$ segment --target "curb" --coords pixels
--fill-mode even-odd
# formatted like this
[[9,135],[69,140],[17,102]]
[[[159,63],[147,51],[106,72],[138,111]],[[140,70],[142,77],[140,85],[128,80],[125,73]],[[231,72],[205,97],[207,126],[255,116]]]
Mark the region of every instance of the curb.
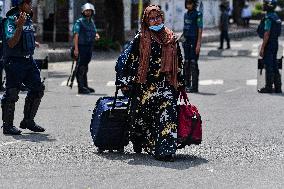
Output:
[[[62,48],[58,49],[48,49],[49,62],[58,62],[71,61],[70,53],[70,49]],[[242,50],[242,52],[238,51],[237,53],[233,51],[233,53],[228,53],[225,51],[222,52],[222,51],[219,52],[218,50],[214,51],[214,50],[207,53],[208,56],[223,56],[227,57],[238,56],[249,56],[248,54],[252,52],[246,52],[246,50]],[[238,39],[251,36],[256,36],[256,29],[252,28],[251,29],[243,31],[241,31],[233,32],[229,33],[231,39]],[[203,36],[202,41],[202,43],[206,43],[215,42],[219,41],[220,35],[219,37],[219,32],[217,35],[216,33],[212,35]],[[201,56],[206,56],[206,53],[201,53]]]

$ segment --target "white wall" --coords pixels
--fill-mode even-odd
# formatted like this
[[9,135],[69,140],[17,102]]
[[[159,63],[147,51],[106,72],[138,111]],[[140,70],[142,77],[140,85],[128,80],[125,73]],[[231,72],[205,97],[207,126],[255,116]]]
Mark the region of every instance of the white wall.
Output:
[[[166,22],[165,20],[166,27],[167,26],[171,28],[175,31],[182,31],[183,27],[183,17],[186,10],[184,7],[184,0],[152,0],[151,3],[154,4],[158,4],[162,6],[162,9],[165,13]],[[217,0],[202,0],[204,8],[203,16],[204,20],[204,27],[208,28],[217,26],[218,25],[219,15],[220,15],[219,8],[219,3],[221,3]]]
[[126,31],[130,31],[131,29],[131,1],[127,0],[123,0],[124,8],[124,30]]
[[3,18],[10,9],[11,7],[11,1],[7,0],[2,0],[3,2],[3,9],[1,13],[1,16],[3,16]]

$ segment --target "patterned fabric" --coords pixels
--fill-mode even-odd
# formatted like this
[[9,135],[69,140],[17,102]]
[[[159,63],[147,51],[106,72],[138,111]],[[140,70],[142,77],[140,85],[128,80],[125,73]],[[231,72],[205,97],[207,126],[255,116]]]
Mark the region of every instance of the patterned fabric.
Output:
[[[140,84],[135,83],[135,81],[139,64],[139,47],[140,37],[138,34],[133,41],[133,47],[126,61],[125,67],[123,71],[123,77],[119,78],[121,82],[134,86],[132,92],[132,98],[130,110],[131,119],[131,135],[132,141],[139,139],[143,147],[149,154],[156,155],[162,155],[160,156],[175,154],[177,147],[177,114],[176,110],[178,95],[174,87],[166,80],[165,75],[160,72],[161,68],[161,64],[162,46],[153,40],[151,42],[151,52],[146,83]],[[182,56],[179,44],[177,49],[179,69],[178,70],[178,86],[183,88],[184,84],[183,76],[181,75],[182,65]]]

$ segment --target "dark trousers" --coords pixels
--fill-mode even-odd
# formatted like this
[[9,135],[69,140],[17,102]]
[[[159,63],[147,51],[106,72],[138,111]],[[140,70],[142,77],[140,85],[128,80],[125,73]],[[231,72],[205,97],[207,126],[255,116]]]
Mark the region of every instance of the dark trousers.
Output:
[[4,65],[3,60],[0,59],[0,91],[3,87],[3,73]]
[[247,18],[243,18],[243,23],[244,27],[249,27],[249,25],[250,17],[245,17]]
[[78,88],[88,87],[87,78],[88,68],[88,64],[90,63],[92,56],[92,45],[79,45],[79,56],[77,64],[78,64],[78,68],[76,76],[77,81],[78,85]]
[[278,41],[269,41],[265,49],[264,56],[263,58],[265,66],[266,72],[266,88],[270,88],[271,90],[273,83],[276,89],[281,89],[281,78],[277,61],[278,43]]
[[220,39],[220,48],[223,48],[224,39],[225,40],[227,41],[227,48],[230,48],[230,40],[228,32],[228,30],[223,30],[222,32],[221,30]]
[[196,38],[187,38],[185,42],[183,44],[185,60],[184,65],[184,72],[186,85],[187,87],[191,87],[194,89],[198,89],[199,74],[199,70],[198,63],[199,56],[200,55],[196,54]]
[[6,88],[5,92],[1,101],[2,113],[3,127],[9,127],[13,126],[14,115],[15,107],[15,102],[17,102],[19,98],[18,95],[23,82],[29,90],[27,96],[25,100],[24,113],[24,120],[33,120],[40,104],[41,99],[44,93],[44,86],[41,80],[40,76],[40,72],[35,62],[32,57],[28,58],[21,57],[17,58],[6,58],[4,61],[4,67],[6,75]]
[[4,67],[6,75],[6,87],[7,89],[12,88],[20,88],[22,83],[31,90],[29,91],[31,92],[36,92],[41,90],[42,82],[41,83],[40,72],[35,61],[31,58],[8,58],[4,60]]

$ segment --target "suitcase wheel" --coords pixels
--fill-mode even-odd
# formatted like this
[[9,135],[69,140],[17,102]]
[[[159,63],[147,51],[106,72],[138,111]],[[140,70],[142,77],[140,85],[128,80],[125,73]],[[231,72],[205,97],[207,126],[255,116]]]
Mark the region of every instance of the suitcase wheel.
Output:
[[101,148],[98,148],[98,153],[102,153],[106,150],[105,149]]

